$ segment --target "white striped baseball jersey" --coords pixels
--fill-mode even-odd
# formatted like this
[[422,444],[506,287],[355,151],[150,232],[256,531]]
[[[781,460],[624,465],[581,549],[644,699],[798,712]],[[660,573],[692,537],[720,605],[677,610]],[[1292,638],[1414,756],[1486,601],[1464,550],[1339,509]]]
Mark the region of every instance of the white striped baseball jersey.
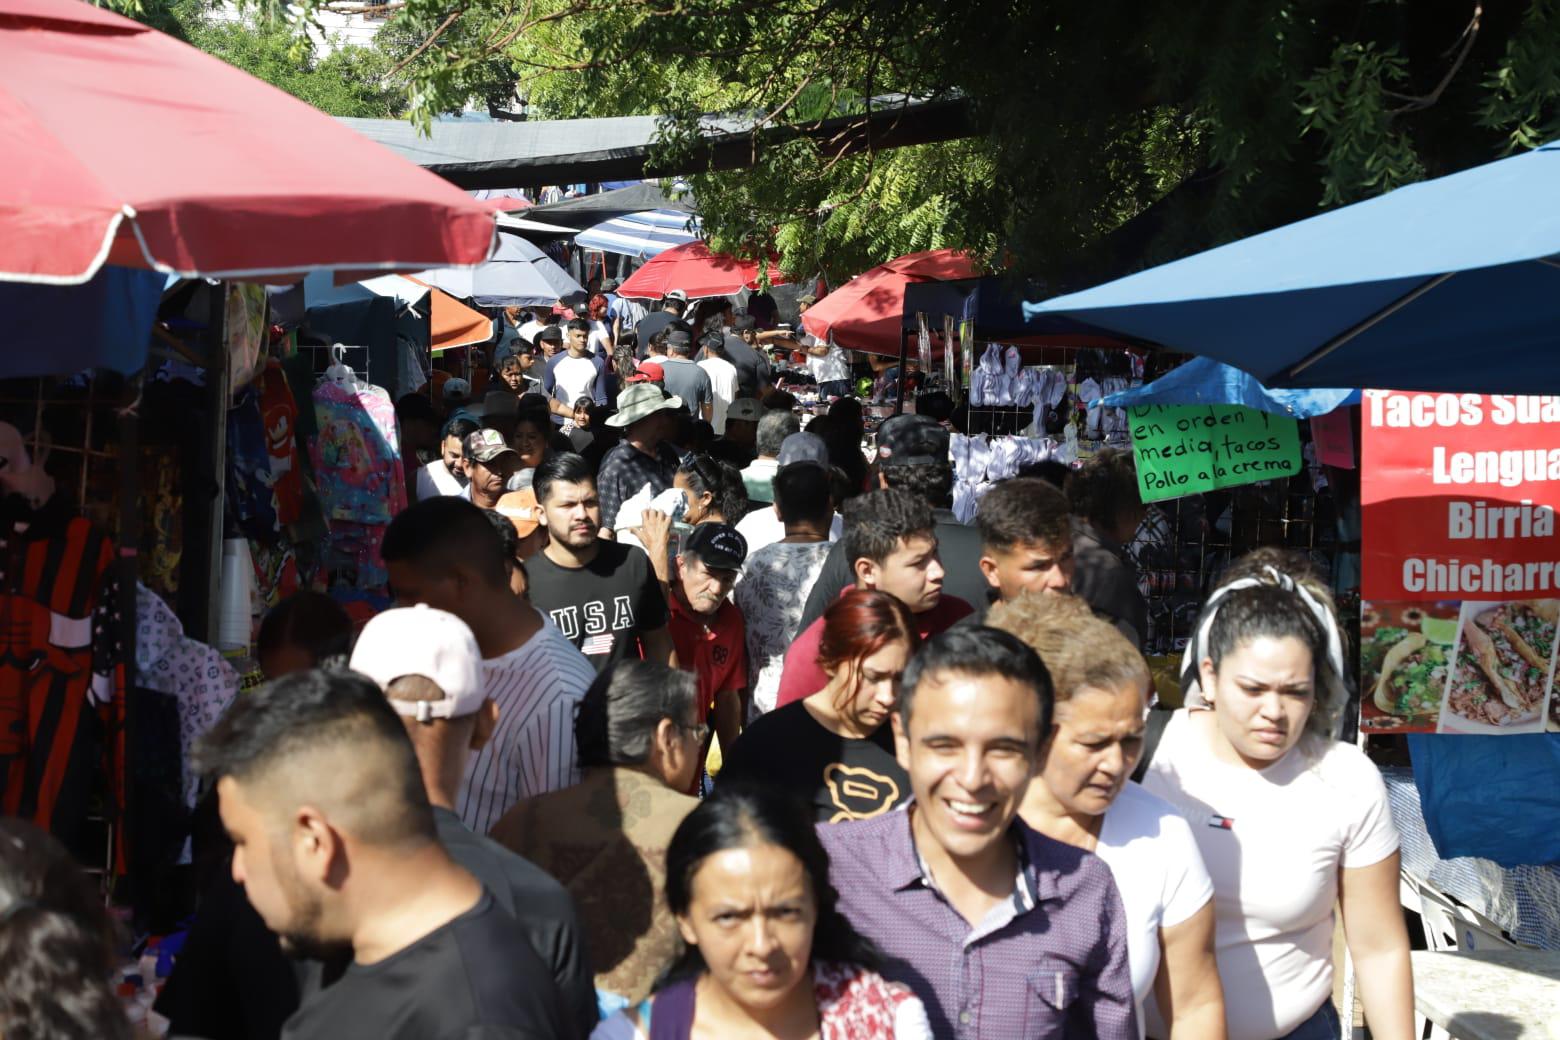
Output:
[[497,704],[499,715],[495,734],[483,749],[470,758],[456,809],[462,821],[478,834],[485,834],[504,812],[520,800],[578,783],[574,721],[576,707],[597,673],[587,660],[544,615],[541,628],[525,644],[506,654],[482,662],[487,695]]

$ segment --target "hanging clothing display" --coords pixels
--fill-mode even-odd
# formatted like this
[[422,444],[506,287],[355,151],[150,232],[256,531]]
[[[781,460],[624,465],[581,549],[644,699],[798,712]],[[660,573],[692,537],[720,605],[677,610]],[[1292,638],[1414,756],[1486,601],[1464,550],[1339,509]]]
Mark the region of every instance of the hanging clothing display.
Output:
[[298,522],[303,508],[303,476],[297,449],[298,408],[281,362],[274,358],[268,360],[257,381],[260,389],[259,402],[269,460],[270,483],[277,520],[284,526]]
[[116,555],[108,535],[84,518],[70,516],[63,502],[52,498],[21,521],[14,516],[0,533],[0,789],[0,813],[27,818],[57,835],[68,846],[80,848],[100,769],[110,778],[108,815],[117,820],[124,796],[122,731],[124,679],[117,598],[111,567]]
[[383,588],[389,579],[378,549],[387,525],[407,504],[404,472],[400,458],[397,426],[393,404],[385,390],[336,372],[338,364],[312,394],[318,434],[310,444],[310,454],[329,528],[322,565],[337,576],[335,584],[362,590]]
[[318,489],[329,521],[342,520],[369,525],[386,525],[407,503],[393,402],[383,389],[369,384],[326,379],[312,393],[318,433],[311,445],[311,459],[318,482]]
[[138,583],[136,603],[135,686],[173,696],[178,703],[179,743],[184,766],[182,787],[185,806],[194,808],[199,778],[187,765],[194,742],[215,724],[236,697],[241,683],[238,673],[215,648],[187,637],[175,613],[147,587]]
[[280,532],[272,486],[271,463],[265,427],[262,419],[258,391],[252,386],[239,391],[227,413],[226,500],[231,517],[246,536],[265,541],[274,541]]

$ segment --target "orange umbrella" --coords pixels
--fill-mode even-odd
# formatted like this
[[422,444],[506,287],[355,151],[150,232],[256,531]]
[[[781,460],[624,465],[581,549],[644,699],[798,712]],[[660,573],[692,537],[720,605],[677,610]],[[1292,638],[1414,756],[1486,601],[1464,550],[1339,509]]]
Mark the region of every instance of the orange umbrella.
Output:
[[[438,288],[428,286],[430,293],[430,333],[431,349],[434,354],[451,349],[489,341],[493,335],[492,320],[485,315],[467,306]],[[426,286],[426,282],[407,276],[408,280]]]

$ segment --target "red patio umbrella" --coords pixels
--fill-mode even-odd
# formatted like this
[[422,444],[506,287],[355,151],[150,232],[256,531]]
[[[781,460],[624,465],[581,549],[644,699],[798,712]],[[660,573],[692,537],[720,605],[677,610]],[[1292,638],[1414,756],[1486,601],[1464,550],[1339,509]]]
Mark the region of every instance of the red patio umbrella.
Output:
[[859,275],[812,306],[801,316],[804,329],[822,341],[832,337],[840,347],[896,357],[900,351],[905,285],[910,282],[947,281],[976,277],[984,273],[976,261],[964,254],[947,249],[910,254],[897,258]]
[[[694,241],[665,250],[648,261],[621,284],[617,295],[643,299],[660,299],[673,290],[681,290],[691,299],[735,294],[745,288],[756,288],[761,278],[757,261],[741,260],[726,254],[712,254],[704,241]],[[771,261],[768,272],[771,284],[782,284],[787,280]]]
[[75,0],[0,0],[0,178],[0,280],[70,285],[87,281],[105,263],[184,274],[289,282],[310,268],[416,269],[482,262],[494,238],[493,208],[343,126],[329,116],[236,68],[136,22]]

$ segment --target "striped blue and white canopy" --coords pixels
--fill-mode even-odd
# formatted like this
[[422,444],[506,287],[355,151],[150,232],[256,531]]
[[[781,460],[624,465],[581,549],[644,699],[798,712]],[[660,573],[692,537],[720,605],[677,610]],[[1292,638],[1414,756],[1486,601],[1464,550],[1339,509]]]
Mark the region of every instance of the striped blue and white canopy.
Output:
[[574,242],[580,247],[645,259],[655,256],[667,249],[696,240],[700,237],[698,216],[674,210],[658,209],[627,214],[595,225],[579,233]]

